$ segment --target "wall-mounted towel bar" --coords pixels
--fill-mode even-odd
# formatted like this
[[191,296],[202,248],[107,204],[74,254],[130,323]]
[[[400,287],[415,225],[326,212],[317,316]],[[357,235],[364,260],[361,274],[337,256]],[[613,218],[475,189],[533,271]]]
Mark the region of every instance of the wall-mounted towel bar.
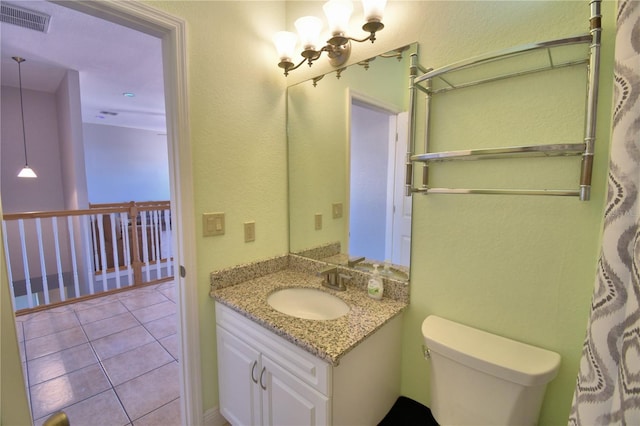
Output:
[[472,194],[495,195],[535,195],[558,196],[579,196],[579,190],[568,190],[546,189],[539,190],[529,189],[476,189],[454,188],[433,188],[424,187],[411,189],[413,193],[434,194]]
[[[429,194],[495,194],[577,196],[584,201],[590,199],[591,177],[594,150],[601,36],[600,15],[600,0],[591,0],[590,34],[586,34],[518,46],[464,60],[438,69],[428,69],[418,64],[417,55],[413,54],[410,72],[410,141],[406,164],[406,196],[416,193]],[[431,102],[433,96],[455,90],[546,71],[575,66],[585,66],[587,71],[587,91],[586,96],[584,142],[578,143],[561,143],[434,152],[429,151],[430,140]],[[577,156],[582,155],[579,190],[535,189],[473,189],[433,188],[429,186],[429,163],[468,160],[533,157]],[[425,94],[425,119],[424,152],[414,155],[416,130],[416,96],[417,90]],[[421,187],[414,187],[414,165],[417,161],[423,164]]]
[[585,143],[575,143],[571,144],[556,144],[506,147],[498,148],[475,149],[439,152],[420,154],[411,156],[411,161],[420,162],[438,162],[462,160],[496,159],[501,158],[536,157],[565,156],[577,156],[582,154],[586,147]]
[[[429,71],[415,79],[414,83],[418,84],[424,81],[437,78],[446,86],[440,89],[419,87],[422,90],[434,94],[441,93],[451,90],[463,88],[514,77],[566,67],[587,64],[589,60],[588,55],[588,47],[593,37],[589,34],[584,34],[571,37],[522,45],[490,53],[465,60],[443,67]],[[456,83],[444,76],[488,65],[493,63],[503,72],[498,75],[491,75],[483,78],[466,81],[466,78]],[[504,71],[504,67],[509,65],[503,62],[516,58],[511,65],[515,69]],[[539,58],[532,58],[535,54]],[[503,63],[497,64],[500,60]],[[464,75],[457,78],[465,77]]]

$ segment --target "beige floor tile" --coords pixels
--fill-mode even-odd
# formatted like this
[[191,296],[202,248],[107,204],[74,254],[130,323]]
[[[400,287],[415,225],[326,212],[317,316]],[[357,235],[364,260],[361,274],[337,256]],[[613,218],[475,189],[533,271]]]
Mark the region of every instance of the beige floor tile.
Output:
[[45,316],[38,317],[23,323],[24,335],[25,340],[27,340],[55,333],[67,329],[80,326],[80,324],[74,312],[68,311],[67,312],[55,313]]
[[103,361],[103,366],[114,387],[125,382],[164,365],[174,361],[173,357],[156,341],[150,343],[136,348],[132,350],[115,356]]
[[39,357],[47,355],[88,342],[85,334],[81,327],[75,327],[70,329],[69,329],[45,336],[25,341],[26,356],[28,361]]
[[18,343],[19,353],[20,353],[20,357],[23,362],[26,361],[26,355],[25,342],[23,341]]
[[17,338],[18,342],[23,342],[24,340],[24,332],[23,323],[21,322],[16,321],[16,330]]
[[[114,391],[111,389],[87,399],[65,408],[64,411],[67,415],[72,426],[121,426],[129,424],[130,420],[127,416]],[[47,419],[45,417],[34,422],[35,426],[39,426]]]
[[22,315],[16,315],[15,317],[16,324],[24,322],[28,320],[33,316],[36,314],[24,314]]
[[49,315],[62,313],[69,312],[73,310],[69,305],[63,305],[36,312],[26,315],[27,318],[31,320],[36,319],[40,319]]
[[119,300],[118,295],[116,294],[106,296],[102,296],[85,300],[81,302],[77,302],[69,305],[73,310],[77,312],[83,310],[92,308],[101,305],[115,302]]
[[159,293],[160,292],[166,297],[170,300],[175,303],[177,302],[177,297],[175,284],[172,281],[171,283],[167,283],[162,285],[158,288]]
[[43,382],[72,372],[93,364],[99,363],[92,349],[88,343],[80,345],[29,361],[28,369],[29,385],[32,386]]
[[[134,425],[177,425],[180,421],[179,386],[179,368],[175,361],[179,356],[174,282],[137,289],[17,317],[16,328],[23,360],[23,372],[27,386],[31,386],[27,395],[33,406],[35,425],[40,426],[50,413],[62,408],[69,414],[73,426],[94,425],[133,425],[132,420],[137,420]],[[127,402],[133,417],[126,415],[118,398],[119,394],[128,395],[131,400]],[[119,388],[117,396],[110,380]]]
[[29,387],[28,375],[27,372],[28,372],[26,360],[21,363],[22,368],[24,384],[25,384],[25,389]]
[[167,316],[148,322],[144,324],[145,328],[157,339],[161,339],[170,335],[176,334],[178,329],[177,318],[178,317],[174,314]]
[[158,340],[166,350],[172,355],[174,359],[179,360],[180,354],[180,348],[177,334],[174,334]]
[[173,362],[115,387],[116,392],[123,404],[126,411],[131,419],[135,420],[178,398],[180,393],[179,378],[179,368],[177,362]]
[[118,293],[117,295],[120,300],[127,298],[133,297],[137,297],[147,295],[153,293],[157,291],[158,285],[153,285],[149,286],[145,286],[136,288],[129,291]]
[[160,303],[136,310],[132,311],[133,315],[142,323],[146,323],[166,316],[171,315],[176,313],[176,305],[172,302],[167,301]]
[[111,317],[89,323],[83,326],[88,338],[92,341],[127,329],[140,325],[136,318],[129,312],[125,312]]
[[180,399],[178,398],[148,414],[134,421],[134,426],[156,426],[160,425],[167,426],[181,426],[181,411]]
[[145,293],[121,299],[120,301],[130,310],[137,310],[146,307],[161,303],[169,301],[162,293],[155,291],[150,291]]
[[102,361],[114,356],[151,342],[155,340],[151,334],[146,331],[143,326],[138,326],[118,332],[91,342],[91,344],[99,358]]
[[69,374],[30,387],[32,406],[33,418],[38,419],[46,416],[56,411],[104,391],[110,388],[110,384],[105,375],[102,369],[97,363],[83,369],[75,371]]
[[119,301],[113,301],[113,302],[102,304],[85,309],[77,311],[78,318],[83,325],[91,322],[113,317],[113,316],[127,312],[126,307]]

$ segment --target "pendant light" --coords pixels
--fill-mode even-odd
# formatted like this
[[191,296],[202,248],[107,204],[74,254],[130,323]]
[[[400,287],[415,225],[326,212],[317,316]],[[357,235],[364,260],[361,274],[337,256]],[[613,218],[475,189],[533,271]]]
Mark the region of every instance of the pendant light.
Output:
[[36,178],[37,176],[35,172],[29,167],[27,157],[26,137],[25,128],[24,114],[23,101],[22,86],[21,73],[21,64],[26,59],[16,56],[11,58],[18,63],[19,75],[19,81],[20,101],[21,111],[22,125],[23,141],[25,161],[25,165],[18,174],[18,177],[23,178]]

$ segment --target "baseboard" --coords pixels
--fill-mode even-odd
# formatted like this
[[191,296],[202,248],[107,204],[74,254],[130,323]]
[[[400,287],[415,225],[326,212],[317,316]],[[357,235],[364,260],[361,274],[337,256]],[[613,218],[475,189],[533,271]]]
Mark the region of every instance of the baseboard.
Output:
[[204,413],[203,418],[204,426],[223,426],[228,424],[227,420],[222,416],[218,407],[213,408],[209,409]]

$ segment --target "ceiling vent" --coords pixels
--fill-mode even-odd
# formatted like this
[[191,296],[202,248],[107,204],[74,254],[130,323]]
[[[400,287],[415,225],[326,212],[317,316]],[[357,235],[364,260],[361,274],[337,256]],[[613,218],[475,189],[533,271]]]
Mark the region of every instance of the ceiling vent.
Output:
[[46,33],[48,32],[50,19],[50,15],[28,9],[8,3],[2,2],[0,5],[0,21],[6,23],[41,32]]

